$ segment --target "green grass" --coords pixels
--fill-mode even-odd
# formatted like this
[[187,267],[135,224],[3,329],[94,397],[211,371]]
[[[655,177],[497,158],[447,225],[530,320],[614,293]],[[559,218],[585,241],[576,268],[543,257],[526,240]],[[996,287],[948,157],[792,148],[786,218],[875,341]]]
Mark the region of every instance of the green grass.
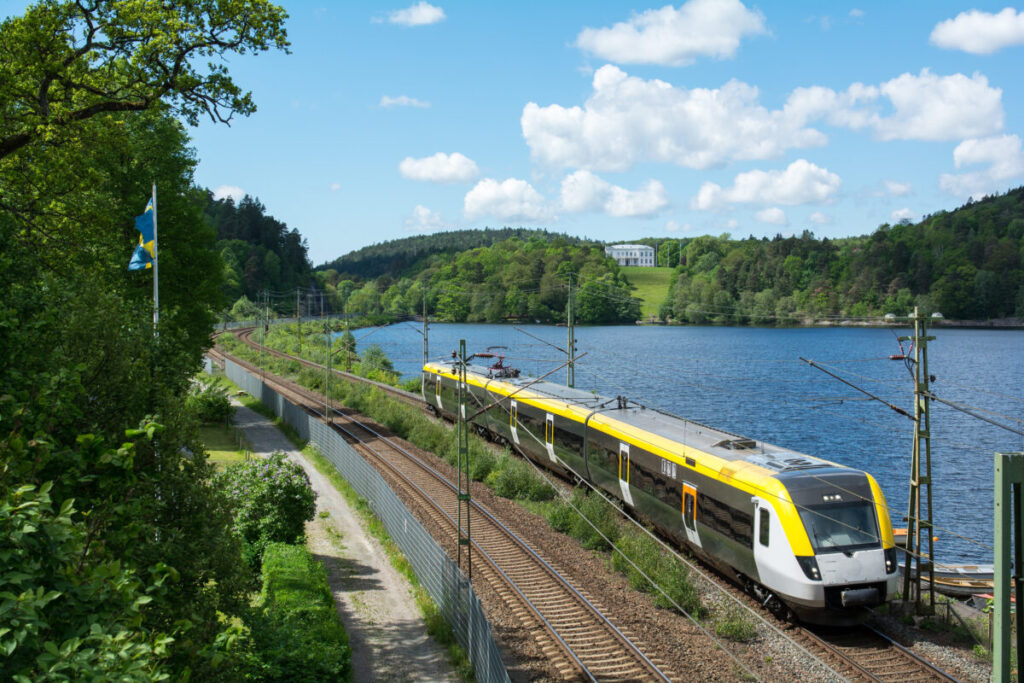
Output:
[[223,468],[231,464],[243,461],[244,457],[243,451],[239,449],[235,434],[231,429],[222,425],[204,425],[199,427],[199,435],[203,442],[209,456],[209,460],[219,468]]
[[674,269],[669,268],[625,266],[619,269],[636,288],[632,295],[643,300],[642,311],[643,317],[657,316],[659,308],[667,296]]

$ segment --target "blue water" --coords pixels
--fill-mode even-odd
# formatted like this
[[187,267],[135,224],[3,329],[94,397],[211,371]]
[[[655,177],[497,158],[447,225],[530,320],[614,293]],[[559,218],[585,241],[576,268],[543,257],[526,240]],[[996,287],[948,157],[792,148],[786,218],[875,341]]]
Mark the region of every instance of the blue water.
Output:
[[[621,395],[726,430],[869,471],[877,478],[888,500],[894,527],[906,526],[913,422],[799,360],[802,355],[885,400],[913,413],[912,379],[903,363],[887,359],[900,350],[894,331],[887,329],[831,328],[770,329],[762,328],[618,326],[577,328],[578,352],[587,354],[577,362],[575,386],[607,395]],[[933,509],[937,536],[936,557],[939,562],[991,562],[993,452],[1024,451],[1023,438],[933,401],[932,420]],[[931,388],[938,397],[986,411],[985,415],[1021,430],[1024,408],[1024,331],[937,329],[929,346],[929,371],[937,377]],[[566,328],[549,326],[523,326],[524,333],[506,325],[432,324],[429,333],[431,358],[449,357],[464,337],[469,354],[493,345],[508,345],[508,363],[535,377],[551,371],[565,360],[561,352],[528,336],[525,332],[565,348]],[[378,343],[404,375],[417,375],[422,359],[421,325],[405,324],[355,332],[358,348]],[[547,377],[551,381],[565,383],[564,368]]]

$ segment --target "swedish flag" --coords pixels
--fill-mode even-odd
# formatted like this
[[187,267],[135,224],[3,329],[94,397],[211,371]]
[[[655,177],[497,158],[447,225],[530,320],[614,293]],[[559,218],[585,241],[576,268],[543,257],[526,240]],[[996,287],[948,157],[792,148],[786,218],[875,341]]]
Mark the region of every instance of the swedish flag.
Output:
[[135,218],[135,227],[140,232],[139,244],[136,248],[128,267],[131,270],[149,269],[153,267],[155,255],[154,220],[154,212],[153,201],[151,197],[143,214]]

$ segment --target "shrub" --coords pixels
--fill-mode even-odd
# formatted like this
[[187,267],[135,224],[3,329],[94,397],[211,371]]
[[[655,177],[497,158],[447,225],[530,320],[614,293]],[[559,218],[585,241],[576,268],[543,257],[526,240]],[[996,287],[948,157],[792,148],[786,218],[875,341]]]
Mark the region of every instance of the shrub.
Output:
[[311,682],[347,680],[351,677],[350,667],[351,653],[346,632],[339,619],[327,581],[325,568],[304,547],[271,542],[265,549],[262,572],[263,586],[251,624],[252,652],[249,663],[250,680]]
[[304,471],[297,465],[286,460],[284,454],[277,452],[265,459],[233,464],[216,476],[215,482],[231,501],[234,518],[234,527],[243,541],[243,555],[252,566],[258,567],[265,548],[272,542],[295,543],[304,538],[304,523],[313,519],[315,511],[315,494]]
[[576,513],[569,533],[579,540],[585,549],[606,550],[610,548],[609,542],[614,543],[618,540],[621,530],[618,511],[599,495],[595,494],[586,494],[577,489],[573,497],[573,502],[582,515]]
[[218,377],[206,384],[200,383],[194,385],[186,400],[186,405],[202,422],[225,422],[235,413],[235,407],[231,405],[227,388]]
[[525,461],[509,458],[505,462],[503,467],[490,473],[485,480],[498,496],[513,499],[536,501],[551,500],[556,493],[553,488],[533,472],[532,468]]
[[743,612],[740,608],[734,606],[726,607],[723,613],[719,615],[715,625],[715,634],[737,642],[747,642],[753,639],[757,635],[756,626]]

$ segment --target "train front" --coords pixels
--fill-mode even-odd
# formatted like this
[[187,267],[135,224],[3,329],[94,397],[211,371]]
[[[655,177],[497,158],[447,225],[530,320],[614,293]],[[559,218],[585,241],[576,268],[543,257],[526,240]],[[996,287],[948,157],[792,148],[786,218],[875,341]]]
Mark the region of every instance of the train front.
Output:
[[787,594],[785,600],[801,620],[812,623],[842,625],[862,621],[867,615],[867,608],[878,606],[892,599],[897,587],[897,560],[891,525],[884,496],[874,479],[865,472],[839,467],[829,467],[779,475],[789,493],[806,536],[810,551],[803,539],[791,538],[791,547],[804,549],[796,551],[796,560],[802,570],[781,593]]

